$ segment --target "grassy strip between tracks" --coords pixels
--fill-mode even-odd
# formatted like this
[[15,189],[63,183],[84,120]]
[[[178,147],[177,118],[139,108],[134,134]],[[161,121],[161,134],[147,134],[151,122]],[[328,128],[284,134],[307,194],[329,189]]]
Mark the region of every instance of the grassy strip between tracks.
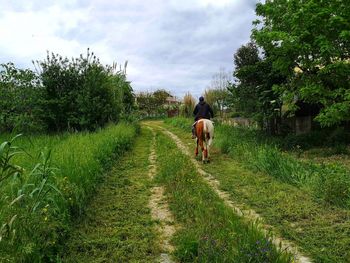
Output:
[[[215,146],[212,150],[212,161],[210,165],[202,167],[216,177],[220,182],[222,189],[229,192],[234,202],[238,204],[242,204],[244,208],[248,208],[253,209],[263,217],[265,222],[273,226],[279,235],[296,243],[317,262],[350,262],[350,255],[349,251],[350,243],[350,214],[349,210],[335,207],[315,198],[312,194],[304,189],[291,185],[266,174],[255,170],[251,170],[241,159],[235,159],[236,155],[226,154],[222,154]],[[184,127],[176,128],[167,124],[166,127],[171,127],[172,132],[179,136],[183,142],[188,143],[193,146],[190,150],[192,151],[194,146],[193,140],[190,139],[190,131]],[[221,133],[216,133],[215,139],[220,139]]]
[[173,240],[176,247],[175,255],[180,262],[291,262],[290,255],[281,252],[271,243],[270,239],[258,230],[254,224],[247,224],[229,208],[225,206],[223,202],[217,195],[198,174],[190,160],[177,147],[171,139],[162,134],[157,134],[157,150],[159,171],[156,179],[159,183],[165,185],[169,206],[175,216],[175,219],[184,227],[177,232]]
[[159,254],[156,235],[153,222],[150,215],[150,209],[147,207],[150,195],[150,180],[148,176],[148,157],[152,135],[149,130],[143,129],[140,135],[136,140],[134,149],[126,154],[113,168],[104,179],[93,198],[91,204],[88,206],[86,214],[75,231],[73,231],[65,249],[66,256],[63,256],[63,262],[114,262],[118,263],[131,262],[155,262],[155,255]]

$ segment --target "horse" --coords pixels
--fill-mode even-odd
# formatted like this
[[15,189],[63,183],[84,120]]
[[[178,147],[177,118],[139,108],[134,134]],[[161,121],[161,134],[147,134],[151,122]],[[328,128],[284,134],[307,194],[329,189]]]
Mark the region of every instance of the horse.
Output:
[[211,120],[205,119],[201,119],[196,122],[195,126],[196,134],[196,144],[195,155],[197,158],[198,154],[198,144],[201,148],[202,154],[202,162],[204,163],[209,162],[209,149],[214,137],[214,128],[213,123]]

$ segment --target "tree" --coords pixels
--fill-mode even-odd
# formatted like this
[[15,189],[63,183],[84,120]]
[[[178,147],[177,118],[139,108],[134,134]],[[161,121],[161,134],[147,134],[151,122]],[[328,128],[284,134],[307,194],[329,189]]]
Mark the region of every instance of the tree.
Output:
[[235,78],[235,82],[230,88],[232,102],[237,111],[243,114],[244,116],[256,119],[260,125],[260,127],[268,132],[268,133],[273,134],[278,132],[281,116],[281,112],[282,102],[279,94],[274,91],[274,85],[285,83],[285,76],[279,72],[274,71],[272,67],[273,62],[266,52],[261,53],[265,56],[260,57],[258,47],[252,42],[242,46],[237,51],[234,56],[235,69],[234,74]]
[[223,112],[227,105],[228,93],[228,89],[230,85],[231,79],[231,78],[230,74],[226,72],[222,67],[219,72],[214,74],[212,78],[210,86],[206,89],[204,96],[206,100],[213,108],[214,112],[219,112],[221,117],[223,117]]
[[151,116],[156,114],[156,102],[155,104],[156,99],[155,98],[151,92],[141,92],[136,95],[137,106],[141,112],[141,115]]
[[[266,52],[272,61],[272,67],[274,71],[279,72],[288,76],[288,82],[281,85],[276,86],[276,90],[282,94],[283,98],[291,103],[296,102],[295,98],[310,103],[321,105],[321,111],[315,119],[323,126],[329,126],[336,125],[344,121],[350,120],[350,32],[349,28],[350,22],[350,6],[347,0],[328,1],[308,0],[303,1],[295,0],[268,0],[264,3],[257,4],[256,13],[262,18],[255,23],[260,26],[253,31],[253,37],[256,41]],[[298,74],[293,70],[298,68]]]
[[140,93],[136,95],[137,103],[139,109],[143,115],[150,116],[164,115],[166,111],[165,105],[167,98],[171,96],[171,94],[165,90],[163,89],[159,89],[153,92],[140,92]]
[[92,51],[91,54],[88,48],[86,56],[81,55],[77,58],[68,59],[56,54],[48,54],[46,59],[42,61],[37,61],[35,65],[39,68],[41,80],[44,88],[45,118],[49,131],[63,131],[68,129],[81,130],[94,130],[99,127],[102,127],[109,122],[117,122],[120,118],[122,113],[131,110],[133,103],[133,98],[132,89],[129,82],[126,80],[125,69],[118,71],[115,63],[111,66],[102,64]]
[[258,87],[260,83],[261,78],[262,77],[258,76],[257,65],[261,60],[257,46],[253,42],[243,45],[238,49],[234,55],[234,60],[235,70],[234,72],[235,82],[229,89],[232,98],[231,101],[237,111],[247,117],[253,117],[257,113],[258,109]]
[[172,95],[164,89],[159,89],[155,91],[154,90],[153,95],[155,99],[155,101],[158,107],[166,103],[166,99]]
[[0,130],[5,131],[12,131],[21,132],[25,131],[36,132],[41,131],[46,129],[44,122],[43,123],[44,110],[42,106],[43,96],[43,88],[39,76],[29,69],[17,69],[13,63],[1,64],[2,69],[0,72]]

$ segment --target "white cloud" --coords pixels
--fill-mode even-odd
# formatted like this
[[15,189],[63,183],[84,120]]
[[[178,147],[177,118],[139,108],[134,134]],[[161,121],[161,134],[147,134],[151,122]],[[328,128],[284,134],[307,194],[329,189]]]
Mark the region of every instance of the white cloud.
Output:
[[68,12],[61,7],[56,5],[44,9],[27,12],[25,11],[11,11],[4,14],[0,20],[0,33],[1,37],[0,48],[2,53],[6,53],[7,57],[12,57],[29,60],[43,57],[47,50],[54,52],[58,52],[63,51],[65,55],[71,56],[75,55],[80,51],[81,45],[78,40],[68,40],[60,37],[58,33],[66,31],[73,27],[77,26],[78,22],[86,18],[83,11],[79,10],[71,10]]
[[31,59],[42,59],[46,54],[46,50],[70,57],[85,53],[87,46],[96,53],[103,63],[111,63],[115,61],[123,64],[125,60],[129,61],[127,72],[135,90],[148,90],[152,88],[165,88],[179,96],[190,90],[194,95],[199,96],[210,82],[213,74],[223,67],[229,70],[233,69],[233,54],[238,47],[249,40],[251,23],[254,19],[254,6],[257,0],[172,0],[168,1],[154,0],[145,1],[135,0],[119,0],[115,1],[105,0],[77,0],[73,1],[67,0],[58,2],[53,0],[41,1],[12,1],[0,0],[0,63],[12,61],[21,66],[31,66]]

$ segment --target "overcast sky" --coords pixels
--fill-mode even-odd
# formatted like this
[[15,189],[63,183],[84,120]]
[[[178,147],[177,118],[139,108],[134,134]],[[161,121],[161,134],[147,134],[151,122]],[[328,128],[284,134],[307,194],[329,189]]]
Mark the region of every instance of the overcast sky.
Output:
[[255,18],[255,5],[259,0],[121,0],[62,0],[58,1],[0,0],[0,63],[13,62],[19,67],[32,67],[31,61],[44,58],[47,50],[69,57],[76,57],[85,52],[88,47],[99,57],[104,64],[110,64],[114,61],[121,64],[128,60],[127,74],[135,91],[151,91],[162,87],[180,97],[189,91],[197,98],[210,83],[212,76],[222,68],[229,72],[233,71],[233,55],[237,48],[249,41],[252,22]]

